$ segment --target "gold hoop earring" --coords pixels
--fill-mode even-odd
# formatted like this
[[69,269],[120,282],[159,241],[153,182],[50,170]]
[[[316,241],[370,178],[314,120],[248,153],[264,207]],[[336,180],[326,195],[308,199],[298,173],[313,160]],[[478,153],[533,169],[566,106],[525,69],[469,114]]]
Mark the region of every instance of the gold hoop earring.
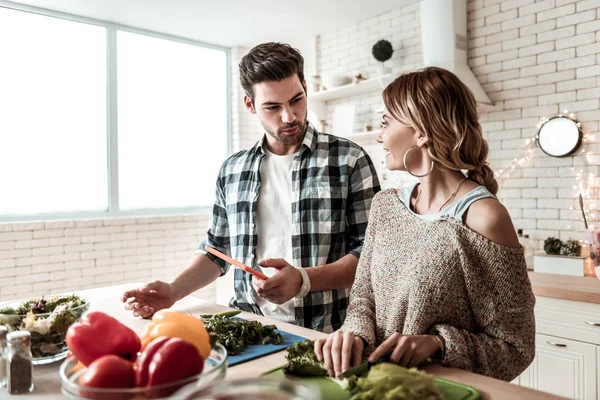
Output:
[[415,177],[424,177],[430,174],[433,169],[434,165],[434,163],[432,159],[431,164],[429,171],[424,174],[419,175],[412,172],[408,167],[406,163],[407,156],[410,151],[416,148],[419,148],[419,146],[415,145],[411,147],[405,152],[403,159],[403,163],[405,168],[408,173]]

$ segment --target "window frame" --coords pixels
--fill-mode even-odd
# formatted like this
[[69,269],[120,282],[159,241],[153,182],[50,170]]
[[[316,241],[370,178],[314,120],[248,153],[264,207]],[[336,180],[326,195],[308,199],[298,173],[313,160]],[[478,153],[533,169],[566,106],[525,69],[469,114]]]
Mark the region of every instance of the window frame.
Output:
[[191,39],[123,25],[41,8],[0,0],[0,8],[9,9],[37,14],[44,16],[82,23],[98,26],[106,28],[106,51],[107,81],[106,90],[107,112],[107,155],[108,209],[104,211],[43,213],[35,214],[9,215],[0,215],[0,222],[17,222],[63,220],[106,219],[129,217],[181,215],[207,213],[212,209],[212,205],[195,207],[159,208],[150,208],[122,211],[119,206],[118,134],[117,50],[117,30],[181,43],[209,49],[223,51],[226,57],[226,104],[227,132],[226,153],[231,154],[232,145],[231,96],[231,49],[226,47],[206,43]]

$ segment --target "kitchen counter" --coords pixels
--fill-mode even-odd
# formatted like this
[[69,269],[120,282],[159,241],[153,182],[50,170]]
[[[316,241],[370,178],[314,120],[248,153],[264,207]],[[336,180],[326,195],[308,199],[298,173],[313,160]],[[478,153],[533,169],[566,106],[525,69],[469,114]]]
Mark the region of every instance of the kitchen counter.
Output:
[[[432,364],[423,368],[428,372],[438,377],[472,386],[480,391],[482,400],[497,399],[559,399],[549,394],[529,389],[513,384],[453,368],[444,367],[440,365]],[[125,285],[81,291],[76,293],[91,300],[90,310],[102,311],[113,316],[140,334],[149,321],[133,317],[130,312],[125,311],[119,297],[125,290],[140,286],[140,284],[129,284]],[[35,390],[31,394],[19,395],[18,398],[27,399],[64,399],[60,387],[60,379],[58,373],[60,362],[52,364],[34,367],[34,378]],[[226,380],[240,378],[257,378],[262,373],[281,365],[285,364],[284,351],[259,358],[227,369]],[[209,303],[197,298],[190,296],[174,305],[171,309],[195,315],[220,312],[230,310],[226,307]],[[326,335],[323,333],[270,319],[265,317],[242,312],[241,316],[249,320],[258,320],[266,324],[275,324],[282,330],[311,339],[317,339]],[[10,399],[6,391],[0,391],[0,399]]]
[[528,272],[529,276],[535,296],[546,297],[600,304],[600,279],[593,277],[581,277],[555,274],[534,272]]

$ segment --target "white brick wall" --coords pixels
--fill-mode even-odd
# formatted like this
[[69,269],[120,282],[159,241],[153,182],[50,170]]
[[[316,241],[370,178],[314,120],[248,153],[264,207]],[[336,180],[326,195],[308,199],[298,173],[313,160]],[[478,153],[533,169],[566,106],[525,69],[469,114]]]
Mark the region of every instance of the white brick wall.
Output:
[[[468,2],[469,64],[496,106],[492,111],[479,115],[490,149],[489,158],[493,168],[504,168],[511,164],[516,152],[525,145],[525,140],[535,135],[539,119],[557,114],[565,109],[575,113],[586,133],[596,136],[594,143],[587,143],[588,161],[581,154],[563,159],[548,157],[537,148],[534,153],[535,159],[517,169],[501,183],[500,197],[509,210],[516,226],[538,241],[538,248],[547,236],[582,239],[584,227],[574,201],[574,176],[583,167],[584,173],[598,173],[600,155],[595,143],[599,141],[600,110],[600,55],[600,2],[596,0],[584,1],[562,0],[517,0],[497,2],[474,0]],[[392,67],[394,75],[422,66],[420,36],[419,4],[414,4],[321,36],[318,54],[318,63],[321,75],[338,70],[370,76],[376,75],[377,62],[373,59],[370,50],[375,41],[384,38],[391,41],[395,49],[394,58],[385,64]],[[378,92],[328,102],[328,119],[330,124],[333,108],[337,104],[350,101],[356,105],[355,131],[360,131],[365,123],[373,122],[372,108],[382,103]],[[391,174],[381,165],[382,151],[374,135],[353,139],[366,149],[374,160],[385,187],[396,186],[411,179],[402,173]],[[600,212],[592,212],[588,219],[597,220]],[[336,132],[333,126],[333,133],[343,136],[347,132]]]
[[[158,279],[171,280],[188,264],[199,241],[204,237],[208,223],[208,215],[191,215],[185,216],[144,217],[121,219],[35,222],[31,223],[0,223],[0,295],[0,301],[114,285],[137,281],[146,282]],[[210,285],[196,294],[211,301],[215,299],[215,285]]]
[[[511,163],[516,150],[525,145],[524,139],[532,137],[536,131],[536,125],[540,118],[557,114],[565,109],[575,113],[585,132],[597,136],[600,116],[599,110],[598,90],[600,70],[597,66],[600,49],[600,24],[600,1],[529,0],[500,2],[501,15],[478,1],[469,1],[469,63],[480,82],[493,82],[497,85],[484,85],[495,105],[495,110],[479,117],[490,146],[490,160],[494,168],[505,167]],[[548,157],[536,148],[535,159],[517,169],[511,177],[501,182],[500,198],[508,208],[516,226],[538,240],[538,248],[547,236],[583,239],[583,223],[573,197],[574,176],[581,168],[586,173],[598,173],[599,160],[593,157],[598,151],[591,145],[586,146],[591,158],[586,163],[583,155],[559,159]],[[511,10],[511,17],[497,26],[497,21]],[[502,68],[498,71],[490,67],[502,60]],[[485,43],[475,39],[486,38]],[[518,39],[513,36],[518,29]]]
[[[379,64],[373,57],[371,51],[373,45],[380,39],[385,39],[391,42],[394,49],[393,57],[384,65],[392,68],[392,76],[421,67],[423,63],[422,58],[419,3],[415,3],[341,29],[320,35],[317,60],[321,76],[340,71],[354,75],[360,73],[368,78],[377,76]],[[381,145],[376,142],[380,116],[373,111],[383,107],[380,91],[327,102],[327,119],[329,128],[325,130],[340,136],[345,136],[353,132],[338,132],[330,125],[335,105],[349,102],[355,104],[356,114],[354,124],[354,132],[363,131],[366,123],[374,128],[373,135],[351,139],[364,148],[372,158],[377,169],[383,187],[395,186],[413,180],[407,173],[391,172],[384,167]],[[350,50],[350,57],[346,56]]]

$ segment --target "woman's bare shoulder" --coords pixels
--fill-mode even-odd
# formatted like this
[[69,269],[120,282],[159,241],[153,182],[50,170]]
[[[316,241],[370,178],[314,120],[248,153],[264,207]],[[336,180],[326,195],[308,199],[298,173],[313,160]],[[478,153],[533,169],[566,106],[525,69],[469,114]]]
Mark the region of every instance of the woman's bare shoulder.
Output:
[[465,219],[465,223],[467,227],[490,240],[497,243],[508,247],[519,248],[520,245],[510,215],[504,206],[497,200],[493,198],[486,198],[474,202],[468,209]]

